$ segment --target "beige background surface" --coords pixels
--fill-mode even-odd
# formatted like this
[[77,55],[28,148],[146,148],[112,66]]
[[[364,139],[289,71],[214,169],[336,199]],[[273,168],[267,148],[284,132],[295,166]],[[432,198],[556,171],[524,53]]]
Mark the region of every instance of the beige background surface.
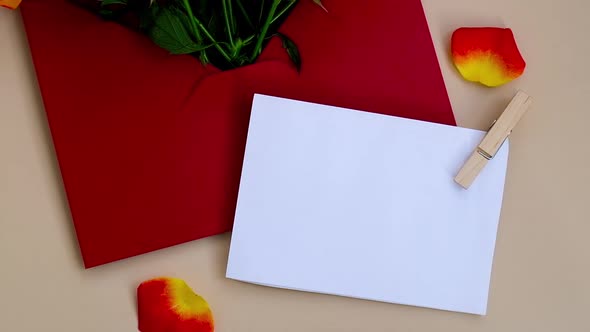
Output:
[[[486,129],[517,89],[522,88],[535,98],[535,104],[513,134],[506,188],[493,271],[488,315],[484,317],[255,286],[223,279],[230,237],[224,235],[193,242],[89,270],[83,270],[19,14],[0,8],[0,331],[136,331],[136,319],[134,289],[140,281],[159,275],[181,276],[210,301],[217,319],[217,331],[512,331],[590,331],[588,316],[590,308],[590,110],[587,103],[590,92],[590,1],[584,0],[423,0],[449,93],[460,126]],[[455,28],[470,25],[497,25],[512,27],[528,64],[526,75],[509,85],[493,90],[466,83],[454,72],[447,55],[449,35]]]

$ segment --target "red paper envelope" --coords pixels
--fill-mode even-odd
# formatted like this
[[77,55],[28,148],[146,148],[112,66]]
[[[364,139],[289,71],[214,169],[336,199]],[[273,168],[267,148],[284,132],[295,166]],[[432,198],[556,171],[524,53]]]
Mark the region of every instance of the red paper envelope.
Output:
[[145,37],[115,23],[107,22],[64,0],[27,0],[22,3],[22,13],[64,183],[85,266],[90,267],[231,230],[253,92],[454,125],[454,120],[420,0],[384,0],[365,2],[353,0],[322,0],[330,13],[326,13],[309,1],[300,1],[281,29],[298,44],[303,63],[300,75],[293,69],[278,40],[271,41],[256,64],[225,72],[203,66],[192,56],[170,56]]

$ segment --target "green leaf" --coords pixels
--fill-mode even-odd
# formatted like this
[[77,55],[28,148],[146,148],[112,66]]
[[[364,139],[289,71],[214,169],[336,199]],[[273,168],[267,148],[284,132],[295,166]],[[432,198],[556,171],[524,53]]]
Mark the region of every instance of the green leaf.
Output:
[[128,0],[102,0],[101,5],[101,6],[116,5],[126,5],[128,4]]
[[188,29],[183,22],[186,22],[187,18],[180,18],[180,15],[186,15],[178,10],[173,10],[169,8],[162,8],[159,12],[154,21],[154,24],[150,30],[149,33],[150,38],[158,45],[173,54],[189,54],[204,50],[212,45],[203,46],[195,42],[191,37],[188,31]]
[[321,0],[313,0],[313,2],[322,8],[327,13],[328,11],[324,5],[322,4]]
[[277,35],[282,41],[282,45],[285,49],[291,60],[298,72],[300,72],[301,68],[301,60],[299,51],[297,46],[289,37],[282,33],[277,33]]

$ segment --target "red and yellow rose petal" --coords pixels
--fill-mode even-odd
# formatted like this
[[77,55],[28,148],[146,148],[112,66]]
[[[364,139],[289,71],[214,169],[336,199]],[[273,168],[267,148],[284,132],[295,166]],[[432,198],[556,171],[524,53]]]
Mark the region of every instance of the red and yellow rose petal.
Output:
[[497,28],[460,28],[453,33],[451,43],[451,49],[453,62],[460,73],[467,81],[477,82],[490,87],[496,87],[507,83],[521,76],[524,72],[526,64],[518,48],[511,29]]
[[212,313],[208,304],[202,297],[194,293],[192,290],[183,280],[175,278],[158,278],[146,281],[140,284],[137,290],[138,304],[138,328],[142,332],[214,332],[214,322]]
[[3,7],[11,9],[16,9],[19,5],[21,2],[21,0],[0,0],[0,7]]

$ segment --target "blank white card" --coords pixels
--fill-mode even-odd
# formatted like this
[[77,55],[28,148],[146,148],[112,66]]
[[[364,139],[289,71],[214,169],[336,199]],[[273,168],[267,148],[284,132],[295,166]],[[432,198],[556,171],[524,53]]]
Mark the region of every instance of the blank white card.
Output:
[[226,277],[238,280],[275,287],[485,315],[508,156],[508,143],[504,145],[467,191],[454,182],[453,177],[486,133],[480,131],[297,101],[256,94],[253,104]]

